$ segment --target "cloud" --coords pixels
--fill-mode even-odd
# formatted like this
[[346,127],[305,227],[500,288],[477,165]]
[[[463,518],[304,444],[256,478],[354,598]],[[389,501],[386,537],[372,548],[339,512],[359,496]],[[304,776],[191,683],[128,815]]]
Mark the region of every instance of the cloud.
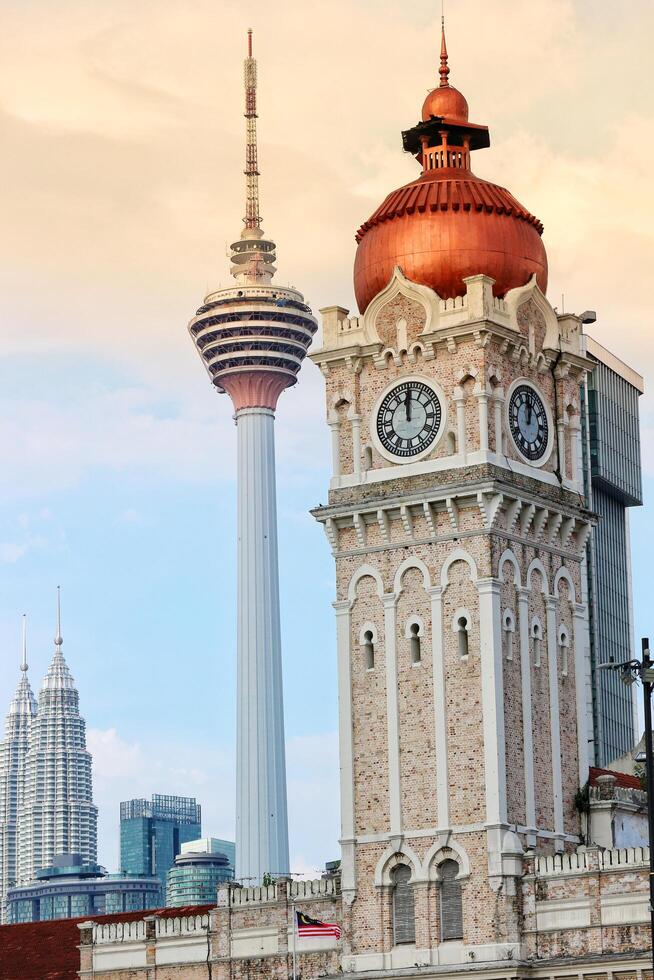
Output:
[[[110,868],[119,867],[119,803],[132,798],[150,798],[153,793],[194,796],[203,806],[203,835],[234,839],[234,782],[233,749],[197,744],[178,736],[173,743],[148,736],[132,741],[123,738],[115,728],[91,729],[87,732],[87,746],[93,757],[94,798],[99,808],[100,841],[98,858]],[[292,737],[287,744],[287,766],[291,855],[291,871],[315,877],[324,867],[325,861],[338,857],[338,754],[336,733]]]

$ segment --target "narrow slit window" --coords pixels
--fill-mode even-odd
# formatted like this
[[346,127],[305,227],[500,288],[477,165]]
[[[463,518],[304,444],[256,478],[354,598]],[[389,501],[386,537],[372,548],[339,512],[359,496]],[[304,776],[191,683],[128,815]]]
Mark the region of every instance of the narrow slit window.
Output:
[[540,624],[536,623],[533,626],[533,637],[532,635],[534,665],[537,667],[541,667],[542,663],[542,634]]
[[457,627],[458,639],[458,649],[460,658],[463,659],[468,657],[469,650],[468,629],[468,620],[463,616],[458,619]]
[[375,652],[372,632],[368,630],[364,634],[363,641],[364,660],[366,669],[371,670],[375,667]]
[[419,633],[419,626],[416,622],[410,625],[410,644],[411,660],[412,664],[417,664],[421,662],[421,641]]

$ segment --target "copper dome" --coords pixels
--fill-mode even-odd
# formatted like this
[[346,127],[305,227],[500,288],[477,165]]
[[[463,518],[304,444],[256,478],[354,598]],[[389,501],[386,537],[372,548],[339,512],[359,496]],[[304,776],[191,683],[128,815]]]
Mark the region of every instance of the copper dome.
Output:
[[413,153],[423,166],[422,176],[388,195],[384,202],[360,228],[356,237],[358,244],[354,269],[355,292],[359,310],[363,313],[372,299],[387,285],[397,265],[407,278],[432,288],[444,299],[466,294],[464,278],[481,273],[495,279],[494,294],[503,297],[508,290],[525,284],[535,272],[541,291],[547,288],[547,257],[541,237],[543,225],[504,188],[476,177],[470,170],[470,152],[490,145],[487,127],[469,123],[467,100],[448,83],[449,70],[443,31],[440,74],[442,83],[426,97],[421,122],[403,134],[404,150]]

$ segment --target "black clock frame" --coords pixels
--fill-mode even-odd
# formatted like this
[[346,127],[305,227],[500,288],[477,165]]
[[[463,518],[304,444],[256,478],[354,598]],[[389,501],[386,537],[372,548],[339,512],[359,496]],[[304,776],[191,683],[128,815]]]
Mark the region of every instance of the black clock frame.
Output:
[[[408,379],[393,386],[386,394],[378,407],[376,421],[376,433],[380,443],[386,452],[397,458],[410,459],[423,453],[434,444],[440,431],[443,415],[441,400],[434,388],[426,382]],[[396,434],[393,439],[389,438],[387,430],[397,405],[391,410],[389,406],[394,399],[399,400],[408,389],[417,390],[428,396],[428,404],[434,408],[432,412],[426,411],[426,424],[418,435],[409,440]]]

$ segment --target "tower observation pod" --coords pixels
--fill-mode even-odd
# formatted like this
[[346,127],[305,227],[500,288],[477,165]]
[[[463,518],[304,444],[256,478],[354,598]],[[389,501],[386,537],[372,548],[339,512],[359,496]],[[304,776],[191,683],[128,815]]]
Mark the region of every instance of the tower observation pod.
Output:
[[237,284],[209,293],[189,324],[189,332],[215,387],[232,398],[237,426],[238,462],[238,562],[236,878],[249,885],[260,884],[266,874],[288,874],[289,866],[279,599],[274,433],[274,415],[280,394],[296,383],[298,372],[318,326],[300,291],[274,285],[275,243],[263,235],[259,210],[256,122],[256,62],[252,55],[252,32],[248,31],[248,55],[244,62],[246,137],[246,212],[241,237],[231,245],[231,272]]

